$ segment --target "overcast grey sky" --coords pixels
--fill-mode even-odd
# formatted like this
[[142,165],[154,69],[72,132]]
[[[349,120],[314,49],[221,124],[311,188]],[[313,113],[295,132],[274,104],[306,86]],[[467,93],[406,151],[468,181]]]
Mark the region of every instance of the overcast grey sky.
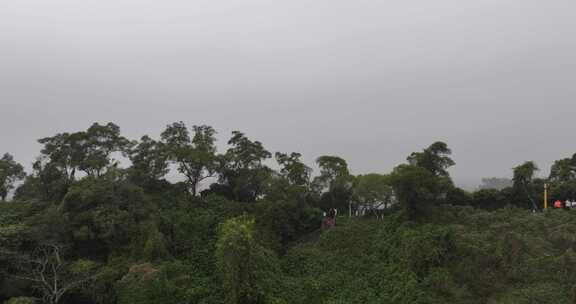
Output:
[[60,132],[83,130],[93,122],[114,122],[122,127],[124,135],[135,138],[147,133],[156,137],[167,123],[182,120],[189,124],[212,124],[220,133],[220,143],[224,143],[235,128],[260,141],[271,151],[300,151],[308,162],[325,153],[347,158],[353,173],[387,172],[411,153],[437,140],[446,141],[453,150],[456,165],[451,174],[463,184],[488,176],[507,176],[514,165],[526,160],[535,160],[546,174],[551,161],[576,153],[574,131],[576,127],[576,0],[414,0],[410,1],[322,0],[219,0],[5,0],[0,3],[0,153],[10,152],[22,163],[29,164],[40,151],[36,139]]

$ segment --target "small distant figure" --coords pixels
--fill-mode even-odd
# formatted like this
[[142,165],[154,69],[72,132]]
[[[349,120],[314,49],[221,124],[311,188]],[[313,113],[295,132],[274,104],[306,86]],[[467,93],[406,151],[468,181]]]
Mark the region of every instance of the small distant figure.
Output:
[[334,208],[330,208],[328,213],[328,217],[332,218],[332,220],[333,218],[334,220],[337,215],[337,210]]
[[562,208],[562,202],[560,200],[556,200],[554,203],[554,207],[557,209],[558,209]]
[[337,210],[334,208],[330,208],[328,211],[328,213],[324,212],[324,218],[322,222],[322,229],[327,229],[331,228],[335,226],[335,219],[337,214]]
[[325,217],[322,223],[322,229],[326,229],[333,228],[335,225],[335,223],[333,219],[329,217]]

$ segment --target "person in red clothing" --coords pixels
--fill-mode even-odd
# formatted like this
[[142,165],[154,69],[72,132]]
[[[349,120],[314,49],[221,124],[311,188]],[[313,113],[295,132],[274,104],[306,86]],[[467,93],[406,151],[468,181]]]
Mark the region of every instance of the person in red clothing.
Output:
[[324,229],[331,228],[335,226],[335,219],[337,211],[333,208],[329,208],[327,215],[325,212],[324,214],[324,218],[322,222],[322,229]]
[[560,200],[556,200],[554,203],[554,207],[558,209],[562,208],[562,204]]
[[333,219],[329,217],[325,217],[325,218],[322,223],[322,229],[328,229],[334,227],[334,221]]

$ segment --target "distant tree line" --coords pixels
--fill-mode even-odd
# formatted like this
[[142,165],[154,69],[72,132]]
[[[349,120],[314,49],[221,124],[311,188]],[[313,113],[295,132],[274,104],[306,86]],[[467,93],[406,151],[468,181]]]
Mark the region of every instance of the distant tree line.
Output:
[[[499,185],[469,193],[455,186],[448,171],[454,164],[448,144],[440,141],[408,156],[405,163],[398,165],[389,173],[352,174],[345,159],[332,155],[324,155],[316,158],[317,174],[301,160],[302,155],[296,152],[270,152],[259,142],[238,131],[233,131],[225,152],[216,148],[216,130],[202,124],[189,127],[181,121],[166,126],[157,140],[147,135],[135,140],[124,137],[118,125],[95,123],[84,131],[58,134],[38,140],[42,148],[29,173],[7,153],[0,159],[0,199],[4,202],[13,191],[13,202],[0,205],[0,301],[19,296],[48,303],[146,303],[154,296],[136,291],[145,289],[170,303],[196,303],[194,299],[210,299],[201,303],[273,303],[267,296],[275,288],[270,274],[277,271],[275,259],[285,253],[290,244],[320,229],[323,212],[336,207],[340,215],[384,218],[388,214],[401,214],[409,221],[422,221],[436,205],[463,205],[490,210],[511,206],[536,210],[542,208],[541,194],[544,183],[550,183],[552,196],[559,199],[576,198],[576,156],[555,161],[548,179],[535,178],[537,167],[532,161],[514,167],[512,185],[504,185],[499,181],[485,182]],[[166,177],[171,168],[175,168],[182,178],[183,182],[170,182]]]

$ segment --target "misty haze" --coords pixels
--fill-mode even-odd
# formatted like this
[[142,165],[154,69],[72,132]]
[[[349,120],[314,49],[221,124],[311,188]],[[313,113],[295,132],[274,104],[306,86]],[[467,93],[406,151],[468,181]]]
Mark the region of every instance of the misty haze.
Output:
[[287,303],[574,303],[576,296],[576,147],[574,137],[576,106],[576,2],[563,0],[391,1],[140,0],[90,1],[54,0],[5,0],[0,6],[0,304],[205,303],[250,304]]

